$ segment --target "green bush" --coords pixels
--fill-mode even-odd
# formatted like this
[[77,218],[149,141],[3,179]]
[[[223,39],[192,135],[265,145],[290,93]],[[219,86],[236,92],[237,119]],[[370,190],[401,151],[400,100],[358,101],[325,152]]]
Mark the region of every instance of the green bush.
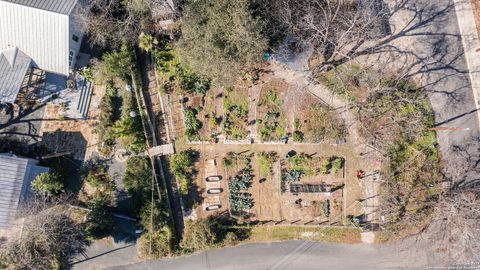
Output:
[[343,158],[339,157],[333,157],[332,159],[331,168],[331,172],[334,174],[338,172],[343,166],[344,161]]
[[189,139],[198,139],[198,132],[202,127],[202,122],[198,120],[196,116],[198,113],[196,109],[190,108],[186,108],[184,112],[186,129],[185,130],[185,136]]
[[114,80],[115,78],[119,78],[126,82],[130,81],[131,75],[131,70],[134,65],[133,52],[131,47],[122,44],[120,50],[112,52],[107,53],[102,57],[102,61],[105,67],[106,74],[105,74],[108,80]]
[[184,233],[182,241],[180,244],[184,252],[189,253],[210,248],[214,245],[217,239],[214,231],[208,219],[203,219],[199,220],[193,221],[190,220],[186,221]]
[[290,165],[292,170],[302,172],[302,174],[308,175],[312,175],[315,173],[314,170],[313,158],[305,154],[306,153],[301,153],[288,158],[287,161],[288,161]]
[[320,173],[323,174],[327,174],[329,171],[331,167],[331,163],[329,159],[324,159],[321,164],[320,169]]
[[132,215],[138,216],[141,208],[151,199],[151,183],[153,180],[153,174],[149,158],[139,157],[132,157],[127,160],[126,165],[125,173],[123,181],[125,189],[130,198],[130,210]]
[[327,200],[323,201],[322,205],[322,209],[323,213],[326,217],[329,217],[330,213],[330,202],[327,198]]
[[88,235],[94,238],[101,238],[107,235],[112,232],[113,228],[113,217],[111,213],[111,199],[105,196],[97,196],[87,202],[87,206],[90,211],[87,215],[86,228]]
[[132,117],[125,113],[120,120],[117,121],[112,128],[113,135],[120,139],[120,143],[128,150],[132,151],[136,153],[140,153],[146,149],[146,139],[143,132],[143,126],[139,115]]
[[160,74],[160,77],[164,79],[165,82],[176,82],[180,88],[181,92],[191,93],[204,94],[210,89],[211,84],[209,80],[196,74],[183,64],[181,64],[174,50],[173,50],[167,45],[163,45],[161,50],[154,50],[153,56],[155,60],[157,70]]
[[272,174],[272,168],[273,164],[277,159],[278,158],[276,152],[271,151],[273,152],[261,152],[257,153],[257,159],[259,166],[259,171],[260,177],[267,177],[267,176]]
[[64,186],[62,177],[57,173],[53,172],[51,173],[42,173],[35,177],[35,178],[31,183],[31,188],[36,194],[49,196],[58,195],[64,191]]
[[304,134],[300,131],[297,130],[293,132],[292,139],[295,142],[303,142],[304,140]]
[[192,172],[194,159],[194,152],[189,150],[185,151],[179,152],[170,156],[169,164],[170,170],[179,182],[180,184],[179,191],[183,196],[187,196],[191,185],[191,181],[190,176]]

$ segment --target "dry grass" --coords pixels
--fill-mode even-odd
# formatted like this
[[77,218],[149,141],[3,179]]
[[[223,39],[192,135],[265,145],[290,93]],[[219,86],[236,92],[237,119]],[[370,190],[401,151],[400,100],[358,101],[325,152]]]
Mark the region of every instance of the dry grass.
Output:
[[291,240],[304,240],[325,242],[338,243],[347,243],[352,244],[361,242],[360,229],[354,228],[326,227],[315,227],[293,226],[258,226],[252,228],[250,238],[249,236],[248,241],[255,242],[265,242]]

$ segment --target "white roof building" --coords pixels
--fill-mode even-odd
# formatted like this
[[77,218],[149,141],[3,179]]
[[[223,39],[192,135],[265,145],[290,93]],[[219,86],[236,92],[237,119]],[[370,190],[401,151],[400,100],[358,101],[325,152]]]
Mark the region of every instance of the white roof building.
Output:
[[0,0],[0,52],[8,49],[17,48],[22,52],[32,59],[32,65],[46,71],[65,75],[69,74],[70,69],[74,67],[76,58],[81,45],[82,35],[81,23],[76,15],[79,5],[77,0]]

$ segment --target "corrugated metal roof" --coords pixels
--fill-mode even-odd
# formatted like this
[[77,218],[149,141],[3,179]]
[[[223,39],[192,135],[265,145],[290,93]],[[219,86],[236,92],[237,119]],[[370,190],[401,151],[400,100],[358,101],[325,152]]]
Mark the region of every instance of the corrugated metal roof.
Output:
[[0,154],[0,171],[2,172],[0,175],[0,228],[8,228],[15,217],[21,198],[26,197],[28,192],[31,181],[39,174],[44,172],[48,172],[48,168],[35,165],[30,159],[20,158],[10,155]]
[[0,103],[14,103],[24,79],[30,66],[32,61],[31,58],[16,48],[12,48],[0,52]]
[[70,14],[78,0],[0,0],[1,1],[9,2],[30,7],[49,11],[62,14]]

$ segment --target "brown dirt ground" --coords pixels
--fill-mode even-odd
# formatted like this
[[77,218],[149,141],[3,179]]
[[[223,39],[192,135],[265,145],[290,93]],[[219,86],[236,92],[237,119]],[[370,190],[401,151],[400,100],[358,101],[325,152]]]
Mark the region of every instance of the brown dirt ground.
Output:
[[[263,144],[243,145],[226,145],[222,144],[210,145],[188,145],[176,144],[177,151],[190,148],[200,151],[201,158],[196,168],[198,172],[196,182],[204,198],[210,197],[205,192],[205,186],[204,175],[205,171],[203,163],[212,158],[216,160],[218,173],[222,176],[221,187],[224,191],[219,198],[223,208],[216,211],[208,212],[204,211],[202,202],[197,206],[197,217],[201,218],[212,214],[228,210],[227,179],[233,175],[234,170],[226,172],[222,165],[222,158],[226,153],[231,151],[239,153],[245,151],[253,152],[266,151],[276,151],[282,158],[289,150],[294,150],[299,153],[303,152],[312,153],[312,148],[323,156],[329,156],[333,155],[346,157],[345,179],[346,189],[336,191],[329,197],[331,208],[330,222],[341,221],[343,216],[350,214],[357,215],[363,212],[363,208],[355,201],[363,196],[362,184],[355,178],[355,170],[364,168],[363,160],[359,157],[352,154],[351,148],[348,144],[335,146],[326,144],[310,145],[267,145]],[[327,198],[315,195],[311,198],[304,194],[297,196],[280,192],[280,183],[277,177],[273,177],[262,183],[259,183],[258,166],[254,157],[252,163],[255,175],[252,186],[248,191],[253,195],[255,205],[250,211],[254,220],[269,221],[295,221],[300,220],[305,223],[313,220],[315,224],[327,221],[321,214],[321,205],[313,205],[313,201],[320,202]],[[309,206],[300,208],[293,202],[301,197]],[[321,181],[338,181],[337,176],[325,176]]]
[[98,137],[93,130],[98,120],[99,114],[98,105],[104,94],[104,88],[99,86],[95,86],[89,111],[89,115],[87,120],[80,120],[60,119],[58,118],[60,107],[57,105],[50,104],[46,106],[44,119],[58,119],[56,120],[47,120],[42,122],[40,134],[43,138],[42,143],[52,151],[58,152],[72,151],[75,158],[81,160],[88,160],[91,156],[93,152],[98,152]]

